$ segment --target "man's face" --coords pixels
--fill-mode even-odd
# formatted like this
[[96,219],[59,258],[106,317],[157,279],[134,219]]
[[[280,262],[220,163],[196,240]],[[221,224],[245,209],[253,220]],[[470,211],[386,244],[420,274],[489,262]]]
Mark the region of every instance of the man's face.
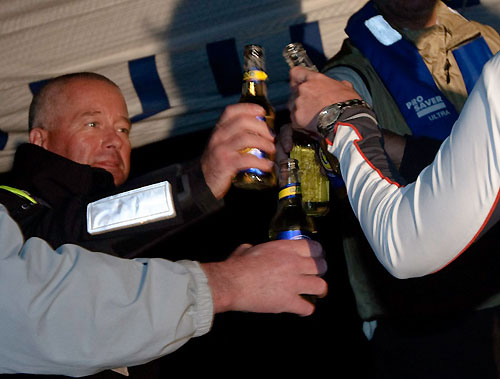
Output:
[[42,133],[41,143],[34,142],[30,134],[30,141],[75,162],[105,169],[113,175],[115,185],[120,185],[127,179],[130,169],[130,157],[131,147],[129,139],[129,134],[131,126],[125,101],[119,89],[112,85],[103,81],[88,79],[74,79],[62,87],[50,100],[51,109],[48,110],[47,125],[42,129],[38,129],[38,133]]

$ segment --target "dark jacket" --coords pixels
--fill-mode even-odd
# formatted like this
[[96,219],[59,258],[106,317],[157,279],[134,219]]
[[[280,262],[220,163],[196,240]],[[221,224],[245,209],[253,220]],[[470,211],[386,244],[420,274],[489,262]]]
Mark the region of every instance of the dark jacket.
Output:
[[[0,189],[0,201],[18,223],[26,239],[32,237],[40,237],[56,248],[65,243],[74,243],[92,250],[129,258],[137,257],[141,255],[160,256],[166,252],[153,252],[154,247],[176,232],[220,208],[223,202],[215,199],[204,180],[199,162],[170,166],[136,179],[119,188],[114,187],[112,175],[104,170],[79,164],[32,144],[25,144],[20,146],[16,152],[13,168],[0,184],[26,191],[37,203],[4,189]],[[165,180],[169,181],[172,186],[176,212],[176,216],[170,219],[93,236],[87,232],[86,217],[87,204],[103,197]],[[159,377],[159,360],[143,365],[129,368],[130,378],[142,378],[147,379]],[[107,370],[90,377],[95,378],[125,378],[120,374]],[[34,376],[21,374],[15,378]]]
[[[42,238],[56,248],[65,243],[74,243],[89,249],[129,258],[142,254],[159,242],[193,222],[219,209],[223,203],[214,198],[204,181],[199,162],[194,162],[182,165],[173,165],[133,180],[118,188],[114,187],[112,175],[104,170],[76,163],[32,144],[24,144],[19,147],[16,153],[13,168],[2,183],[28,192],[37,201],[36,205],[22,197],[5,190],[0,190],[0,203],[6,206],[12,216],[20,226],[25,238],[36,237]],[[87,233],[86,212],[88,203],[103,197],[164,180],[169,181],[172,186],[176,211],[175,218],[117,231],[92,236]]]

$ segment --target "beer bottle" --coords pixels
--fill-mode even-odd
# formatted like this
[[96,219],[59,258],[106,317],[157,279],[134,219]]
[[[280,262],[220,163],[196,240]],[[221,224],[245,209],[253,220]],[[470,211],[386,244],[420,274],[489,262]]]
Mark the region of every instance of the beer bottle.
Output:
[[[329,181],[326,175],[323,174],[317,150],[319,149],[316,142],[302,133],[294,132],[293,137],[293,147],[290,153],[290,157],[298,160],[301,170],[302,196],[303,207],[306,214],[315,217],[323,216],[327,214],[329,210]],[[290,68],[297,66],[304,66],[314,71],[318,71],[316,67],[311,61],[301,43],[292,43],[287,45],[283,51],[283,55]]]
[[[266,83],[267,77],[265,70],[264,52],[262,47],[258,45],[247,45],[244,49],[244,69],[242,91],[239,102],[254,103],[260,105],[266,110],[265,121],[269,128],[274,128],[275,111],[268,100],[267,95],[267,87]],[[263,172],[255,167],[239,172],[233,180],[233,185],[240,188],[247,189],[265,189],[276,185],[276,178],[274,172]],[[268,157],[265,153],[256,148],[249,147],[241,152],[244,153],[249,153],[261,158]]]
[[[288,159],[280,163],[279,174],[279,184],[280,188],[278,198],[278,208],[271,222],[269,230],[269,238],[272,240],[281,240],[285,239],[289,240],[308,239],[312,238],[312,235],[316,232],[313,218],[307,215],[302,208],[301,190],[301,186],[299,178],[299,169],[297,160],[293,159]],[[302,294],[301,296],[315,305],[317,296]]]
[[310,59],[305,50],[302,44],[298,42],[294,42],[296,43],[291,43],[286,46],[283,51],[283,55],[290,68],[298,66],[302,66],[310,69],[314,71],[318,71],[317,67],[314,64]]
[[270,240],[277,240],[286,239],[291,240],[307,238],[311,238],[315,230],[313,219],[304,212],[302,206],[301,186],[299,178],[299,170],[297,160],[293,159],[288,159],[280,162],[279,173],[279,184],[280,188],[278,198],[278,208],[270,224],[269,233]]
[[293,140],[294,144],[289,157],[295,159],[299,162],[301,176],[302,198],[303,209],[307,215],[317,217],[326,215],[329,211],[329,198],[330,184],[328,178],[322,173],[320,164],[316,153],[317,147],[313,140],[301,133],[294,133]]

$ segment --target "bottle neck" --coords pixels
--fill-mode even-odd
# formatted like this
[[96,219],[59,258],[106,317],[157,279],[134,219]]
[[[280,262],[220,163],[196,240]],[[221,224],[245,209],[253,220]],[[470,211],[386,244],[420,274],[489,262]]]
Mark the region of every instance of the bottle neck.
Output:
[[294,44],[290,44],[287,49],[286,47],[283,54],[286,61],[291,68],[298,66],[306,67],[314,71],[318,71],[315,65],[310,59],[307,54],[305,50],[302,46],[291,46]]
[[267,97],[267,86],[266,82],[267,78],[267,74],[262,70],[258,68],[252,68],[247,70],[246,70],[243,76],[242,95],[243,96],[263,97]]

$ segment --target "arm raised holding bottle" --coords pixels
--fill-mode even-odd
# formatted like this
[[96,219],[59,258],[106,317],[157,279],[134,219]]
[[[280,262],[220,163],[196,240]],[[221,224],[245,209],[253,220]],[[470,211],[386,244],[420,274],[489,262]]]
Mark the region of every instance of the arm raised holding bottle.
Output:
[[[349,85],[301,68],[291,70],[291,80],[295,95],[290,104],[294,127],[304,129],[327,143],[329,152],[339,159],[343,178],[346,184],[351,205],[376,256],[389,272],[400,279],[427,275],[443,268],[459,256],[499,219],[498,204],[500,189],[500,171],[498,161],[500,134],[500,111],[498,77],[500,73],[500,55],[496,54],[484,67],[483,72],[470,95],[450,135],[443,143],[433,163],[423,170],[414,183],[402,185],[394,175],[382,146],[382,135],[372,110],[360,101],[356,92]],[[333,109],[334,114],[330,119],[330,124],[322,123]]]
[[244,154],[240,152],[250,146],[266,152],[269,156],[273,156],[275,151],[274,136],[265,121],[261,121],[265,114],[264,108],[256,104],[248,103],[239,103],[227,107],[218,122],[202,157],[201,163],[207,185],[210,187],[215,197],[222,198],[229,189],[233,179],[238,172],[251,168],[256,168],[265,172],[272,172],[274,164],[272,160],[265,158],[259,158],[252,154]]
[[359,95],[354,89],[351,83],[347,81],[338,81],[328,77],[323,74],[301,66],[296,66],[290,70],[290,81],[291,93],[288,105],[290,112],[291,124],[285,125],[281,128],[277,147],[277,155],[279,159],[283,159],[287,153],[291,151],[293,147],[293,130],[307,135],[311,138],[321,142],[321,137],[317,128],[318,116],[321,110],[329,105],[340,102],[352,99],[360,99]]

